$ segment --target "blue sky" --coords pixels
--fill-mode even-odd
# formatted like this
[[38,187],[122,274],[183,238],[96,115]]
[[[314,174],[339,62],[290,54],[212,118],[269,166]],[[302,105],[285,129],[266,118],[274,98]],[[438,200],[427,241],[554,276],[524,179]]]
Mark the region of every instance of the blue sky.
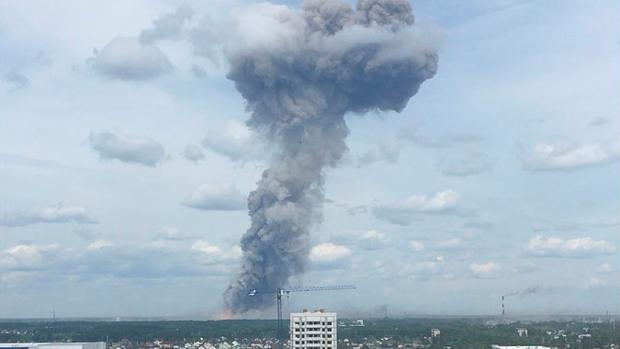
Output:
[[[620,4],[615,1],[476,1],[466,2],[418,0],[412,2],[418,27],[439,42],[439,69],[402,112],[347,116],[349,150],[339,167],[327,170],[322,222],[313,229],[310,271],[290,281],[292,285],[356,284],[358,291],[292,295],[288,308],[321,307],[360,315],[386,303],[392,314],[497,314],[501,295],[537,286],[537,293],[509,298],[507,310],[515,314],[600,313],[618,311],[620,174]],[[123,1],[86,2],[0,2],[0,313],[4,317],[43,317],[55,310],[58,316],[171,316],[215,318],[222,308],[221,295],[237,269],[240,255],[238,240],[250,224],[244,201],[268,163],[270,147],[243,125],[248,116],[242,99],[227,75],[226,42],[238,16],[255,2],[214,0],[206,2]],[[194,15],[175,28],[173,12],[182,17],[185,10]]]

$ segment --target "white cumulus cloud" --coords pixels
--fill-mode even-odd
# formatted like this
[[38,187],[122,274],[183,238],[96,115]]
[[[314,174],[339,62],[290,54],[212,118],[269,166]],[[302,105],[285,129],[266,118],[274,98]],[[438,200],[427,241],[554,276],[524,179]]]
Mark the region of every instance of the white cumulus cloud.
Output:
[[414,240],[410,240],[410,245],[413,251],[415,252],[419,252],[424,250],[425,248],[424,244],[422,242]]
[[328,243],[323,243],[313,246],[311,249],[309,257],[313,263],[322,264],[330,264],[347,259],[352,255],[351,251],[347,246],[338,245],[330,242]]
[[205,210],[219,210],[223,211],[238,210],[246,209],[246,199],[232,183],[223,183],[221,184],[203,184],[196,188],[189,196],[184,203],[184,205],[193,208]]
[[492,262],[480,263],[472,263],[470,266],[470,270],[476,277],[487,278],[497,276],[496,273],[502,268],[497,263],[490,261]]
[[524,169],[532,171],[554,171],[571,170],[602,165],[620,160],[620,140],[616,140],[612,142],[596,142],[572,145],[560,145],[545,143],[536,144],[522,163]]
[[115,245],[114,244],[106,240],[101,239],[92,242],[88,245],[86,249],[89,250],[98,250],[109,247],[113,247]]
[[32,211],[22,211],[8,212],[0,214],[0,226],[15,227],[24,226],[41,223],[65,223],[69,222],[89,224],[97,223],[97,221],[90,217],[88,215],[85,208],[76,206],[60,206],[49,207]]
[[392,223],[400,225],[409,225],[415,217],[421,214],[442,214],[454,212],[461,207],[461,198],[460,194],[452,190],[446,190],[437,193],[432,196],[420,195],[413,195],[407,198],[403,201],[387,205],[381,205],[373,208],[373,214],[379,219],[385,220]]
[[446,190],[435,194],[434,196],[430,197],[423,195],[419,195],[409,196],[402,207],[413,210],[422,211],[442,211],[454,208],[459,204],[460,199],[460,195],[456,192],[452,190]]
[[46,266],[46,258],[48,254],[58,249],[58,245],[54,244],[41,246],[26,244],[20,244],[8,248],[0,252],[0,272],[5,271],[24,271],[40,269]]
[[423,261],[411,264],[401,265],[397,273],[401,277],[408,277],[413,279],[422,281],[445,276],[444,273],[444,269],[443,260],[436,259],[429,261]]
[[89,59],[89,62],[96,71],[106,76],[119,79],[128,80],[144,80],[156,77],[172,70],[172,66],[165,54],[155,46],[141,42],[138,38],[132,37],[117,37],[110,42],[100,50],[95,50],[93,57]]
[[385,234],[376,230],[368,230],[360,235],[358,239],[358,246],[363,249],[369,250],[373,250],[380,249],[386,246],[388,241]]
[[186,4],[183,4],[177,8],[175,12],[171,13],[167,13],[162,15],[154,21],[152,27],[142,31],[140,35],[140,41],[144,43],[151,43],[158,40],[171,39],[176,39],[182,36],[186,23],[193,17],[193,9]]
[[92,131],[89,136],[89,141],[91,148],[99,154],[100,159],[105,160],[117,160],[126,163],[133,163],[151,167],[154,167],[164,159],[165,152],[163,146],[157,142],[147,137],[127,134],[119,132],[103,131]]
[[595,240],[590,237],[583,237],[565,240],[557,237],[550,237],[546,238],[541,236],[535,236],[529,240],[527,250],[532,254],[537,256],[560,257],[590,257],[598,255],[611,254],[616,252],[617,248],[609,242],[604,240]]
[[203,254],[209,259],[215,262],[220,262],[226,260],[232,260],[240,258],[242,254],[241,250],[239,246],[235,246],[229,249],[225,249],[219,246],[212,244],[205,240],[197,240],[191,246],[191,250],[199,252]]

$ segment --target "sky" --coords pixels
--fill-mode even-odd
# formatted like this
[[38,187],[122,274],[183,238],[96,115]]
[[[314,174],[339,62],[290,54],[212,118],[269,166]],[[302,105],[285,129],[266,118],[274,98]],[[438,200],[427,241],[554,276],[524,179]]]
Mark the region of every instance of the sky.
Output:
[[[290,286],[354,284],[357,290],[292,294],[285,302],[285,310],[320,307],[355,316],[374,315],[387,306],[389,315],[499,315],[501,295],[514,294],[505,300],[508,315],[618,313],[620,296],[620,64],[620,3],[616,1],[483,1],[413,0],[417,27],[438,45],[439,64],[436,75],[424,83],[402,112],[375,112],[347,115],[349,149],[338,165],[325,171],[322,219],[312,227],[308,271],[289,280]],[[244,100],[228,77],[227,53],[235,43],[234,32],[253,31],[258,38],[271,33],[251,15],[257,0],[62,2],[0,1],[0,316],[4,318],[57,317],[124,317],[217,318],[223,309],[222,294],[238,270],[241,256],[239,240],[250,224],[245,200],[269,163],[274,147],[244,124],[249,117]],[[240,315],[240,317],[273,317],[271,310]],[[301,1],[281,1],[279,5],[300,8]]]

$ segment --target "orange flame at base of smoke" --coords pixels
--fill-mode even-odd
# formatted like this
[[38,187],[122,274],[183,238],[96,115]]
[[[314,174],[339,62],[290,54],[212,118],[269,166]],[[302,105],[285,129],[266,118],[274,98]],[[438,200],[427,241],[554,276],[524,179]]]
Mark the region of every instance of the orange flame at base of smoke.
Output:
[[223,310],[216,314],[216,319],[219,320],[229,320],[234,318],[234,314],[232,311],[228,310]]

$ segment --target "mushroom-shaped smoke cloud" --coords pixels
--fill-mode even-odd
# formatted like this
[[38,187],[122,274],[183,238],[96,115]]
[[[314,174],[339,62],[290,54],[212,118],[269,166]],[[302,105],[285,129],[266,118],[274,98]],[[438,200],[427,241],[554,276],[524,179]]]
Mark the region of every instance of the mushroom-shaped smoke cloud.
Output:
[[306,0],[301,10],[265,3],[253,6],[239,15],[239,37],[236,45],[228,50],[230,69],[228,76],[245,99],[251,115],[248,125],[261,134],[277,148],[277,154],[247,200],[252,224],[241,240],[243,255],[241,269],[224,294],[228,310],[237,313],[266,308],[272,304],[272,297],[247,297],[250,289],[269,290],[284,286],[290,277],[305,272],[310,245],[310,230],[320,217],[324,168],[336,165],[347,149],[345,139],[349,133],[344,117],[347,112],[362,113],[374,110],[400,112],[426,79],[433,77],[437,68],[436,40],[423,35],[415,26],[411,6],[407,0],[359,0],[356,9],[338,0]]

